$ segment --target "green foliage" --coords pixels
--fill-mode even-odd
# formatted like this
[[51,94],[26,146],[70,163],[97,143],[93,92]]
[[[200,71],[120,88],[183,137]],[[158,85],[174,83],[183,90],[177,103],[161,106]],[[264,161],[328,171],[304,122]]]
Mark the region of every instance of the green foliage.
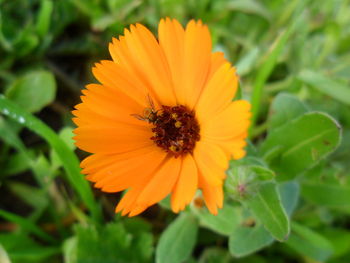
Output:
[[[160,1],[120,0],[0,0],[0,220],[0,263],[39,263],[44,262],[89,263],[121,262],[252,263],[309,263],[313,262],[348,263],[350,258],[350,173],[350,87],[350,9],[349,0],[324,1],[306,0],[283,1],[279,0],[164,0]],[[156,33],[158,20],[163,17],[177,18],[184,25],[193,17],[208,24],[213,40],[213,48],[222,52],[236,67],[241,79],[238,97],[249,100],[252,104],[253,117],[246,158],[230,163],[224,187],[225,198],[223,207],[215,217],[204,207],[200,191],[187,210],[176,216],[170,211],[170,196],[161,202],[158,209],[151,209],[140,217],[129,219],[114,214],[114,207],[118,199],[113,195],[93,193],[89,184],[80,173],[79,160],[86,156],[75,147],[72,137],[71,109],[78,103],[81,88],[92,81],[91,65],[101,59],[109,59],[108,42],[132,23],[141,22]]]
[[100,262],[112,263],[123,262],[150,262],[150,258],[152,254],[153,246],[152,235],[142,228],[142,222],[138,230],[129,231],[122,223],[110,223],[103,226],[95,226],[91,225],[87,226],[79,225],[75,225],[75,237],[68,239],[65,243],[64,249],[65,253],[65,262],[70,263],[87,263],[91,262],[95,263]]
[[14,120],[23,125],[24,125],[35,132],[39,135],[46,139],[53,149],[57,154],[62,162],[67,173],[68,178],[72,184],[80,194],[82,199],[86,202],[86,205],[90,207],[92,214],[93,212],[96,219],[99,215],[99,212],[97,207],[95,205],[91,190],[86,182],[80,174],[79,162],[78,162],[77,158],[65,143],[58,137],[54,131],[53,131],[40,120],[31,115],[27,112],[19,107],[9,100],[3,97],[0,97],[0,111]]
[[228,203],[226,203],[223,208],[219,211],[218,215],[213,215],[205,209],[192,207],[194,213],[197,217],[199,219],[200,225],[218,233],[222,235],[230,235],[232,232],[235,226],[239,225],[241,220],[241,213],[240,209]]
[[280,241],[283,241],[287,239],[290,230],[289,221],[286,213],[283,207],[277,188],[276,184],[273,182],[267,182],[261,184],[258,189],[257,193],[256,193],[244,202],[251,210],[254,215],[264,226],[271,234],[275,238]]
[[[0,243],[3,244],[3,253],[0,246],[0,258],[2,263],[6,263],[10,262],[15,263],[39,263],[46,262],[49,258],[60,253],[60,247],[56,246],[45,247],[41,245],[28,236],[24,234],[13,233],[15,234],[0,234]],[[6,256],[8,261],[5,261]],[[5,257],[5,253],[7,254]]]
[[327,95],[348,105],[350,105],[350,88],[344,83],[339,82],[326,77],[319,73],[308,70],[305,70],[300,73],[299,78],[301,80],[307,84],[317,89],[321,92]]
[[[304,114],[298,118],[293,120],[278,128],[271,131],[261,147],[262,154],[268,159],[272,167],[280,174],[282,179],[292,179],[300,173],[316,164],[320,160],[336,149],[340,141],[340,126],[336,121],[322,113],[315,112]],[[275,154],[274,158],[268,158],[271,156],[271,152]]]
[[265,228],[261,225],[257,225],[253,227],[238,226],[232,231],[229,240],[229,249],[233,256],[238,257],[242,257],[248,255],[257,251],[273,243],[273,238]]
[[304,255],[318,261],[322,262],[329,258],[333,252],[333,248],[330,242],[325,238],[321,235],[305,227],[294,222],[292,225],[292,233],[289,239],[287,240],[286,245],[290,247],[298,252],[302,255]]
[[196,241],[198,228],[198,224],[195,218],[190,214],[186,213],[182,213],[175,221],[171,223],[168,227],[162,234],[158,243],[156,253],[156,262],[180,263],[189,258],[191,254],[194,247]]
[[54,100],[56,91],[56,84],[53,76],[51,72],[43,71],[34,71],[36,72],[31,72],[24,76],[15,80],[12,84],[7,90],[6,95],[9,99],[15,102],[24,109],[29,112],[35,112],[39,111],[44,107],[49,104]]

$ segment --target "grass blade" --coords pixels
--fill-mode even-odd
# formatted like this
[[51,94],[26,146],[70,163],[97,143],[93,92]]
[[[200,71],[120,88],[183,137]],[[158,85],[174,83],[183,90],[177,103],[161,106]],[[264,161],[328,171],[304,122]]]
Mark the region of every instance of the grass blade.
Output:
[[327,77],[320,73],[309,70],[304,70],[299,74],[298,78],[305,83],[315,88],[321,92],[345,104],[350,105],[350,89],[347,85],[331,79]]
[[37,226],[27,219],[17,215],[0,209],[0,217],[4,218],[4,219],[17,224],[25,230],[38,236],[47,241],[51,242],[55,242],[55,239],[42,230]]
[[94,199],[91,188],[88,183],[83,177],[80,172],[79,161],[76,156],[51,128],[31,114],[25,111],[15,104],[0,94],[0,112],[12,119],[18,122],[43,138],[47,141],[60,159],[66,172],[68,180],[78,193],[92,214],[93,218],[97,221],[102,217],[98,206]]

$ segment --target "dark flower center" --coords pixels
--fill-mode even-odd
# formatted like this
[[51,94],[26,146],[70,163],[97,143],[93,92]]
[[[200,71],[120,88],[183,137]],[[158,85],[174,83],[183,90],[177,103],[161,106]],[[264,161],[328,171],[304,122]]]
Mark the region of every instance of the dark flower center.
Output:
[[174,106],[168,106],[162,105],[160,110],[155,110],[153,107],[144,109],[144,116],[134,115],[133,116],[141,120],[147,121],[153,125],[152,129],[153,135],[150,139],[153,140],[156,145],[175,157],[176,158],[182,155],[193,152],[196,142],[200,140],[200,128],[193,111],[191,111],[186,107],[182,105]]
[[197,121],[194,115],[194,112],[189,110],[188,108],[182,105],[175,106],[171,107],[162,105],[161,110],[157,111],[153,122],[151,123],[155,126],[151,129],[154,134],[151,138],[155,143],[159,147],[163,149],[171,154],[176,158],[181,155],[188,153],[192,153],[196,143],[201,138],[199,133],[200,129]]

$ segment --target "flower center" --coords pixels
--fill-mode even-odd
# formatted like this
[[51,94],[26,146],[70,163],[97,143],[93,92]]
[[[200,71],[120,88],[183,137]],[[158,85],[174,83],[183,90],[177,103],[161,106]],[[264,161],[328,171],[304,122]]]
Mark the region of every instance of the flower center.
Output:
[[161,110],[157,111],[153,122],[151,123],[155,126],[151,129],[154,134],[151,138],[157,146],[174,155],[175,159],[176,158],[181,155],[188,153],[192,153],[196,143],[201,138],[199,133],[200,129],[197,120],[195,119],[194,112],[189,110],[188,108],[182,105],[175,106],[171,107],[162,105]]
[[196,142],[200,140],[200,128],[193,111],[191,111],[186,107],[182,105],[172,106],[168,106],[162,105],[160,110],[156,111],[153,107],[144,109],[144,116],[132,115],[141,120],[145,120],[154,125],[152,128],[153,136],[149,139],[153,140],[156,145],[175,157],[176,158],[182,155],[193,152]]

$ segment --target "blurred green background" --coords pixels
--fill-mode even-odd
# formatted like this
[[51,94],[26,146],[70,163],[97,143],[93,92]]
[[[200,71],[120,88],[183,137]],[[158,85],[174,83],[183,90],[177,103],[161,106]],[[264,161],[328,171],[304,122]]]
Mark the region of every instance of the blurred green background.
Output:
[[[0,0],[0,129],[0,263],[59,262],[73,263],[152,262],[274,263],[315,262],[350,263],[350,0],[144,0]],[[79,173],[79,162],[86,154],[75,149],[71,138],[73,126],[70,112],[79,101],[80,90],[87,84],[95,81],[91,73],[92,64],[102,59],[109,59],[108,43],[132,23],[141,22],[156,34],[159,19],[167,16],[178,19],[184,26],[191,18],[200,19],[210,27],[214,49],[219,50],[236,66],[241,79],[239,96],[252,102],[254,115],[247,157],[240,161],[232,162],[225,189],[225,206],[216,218],[201,207],[200,197],[184,212],[178,216],[169,211],[167,199],[135,219],[123,218],[114,214],[114,207],[121,194],[106,194],[92,189]]]

